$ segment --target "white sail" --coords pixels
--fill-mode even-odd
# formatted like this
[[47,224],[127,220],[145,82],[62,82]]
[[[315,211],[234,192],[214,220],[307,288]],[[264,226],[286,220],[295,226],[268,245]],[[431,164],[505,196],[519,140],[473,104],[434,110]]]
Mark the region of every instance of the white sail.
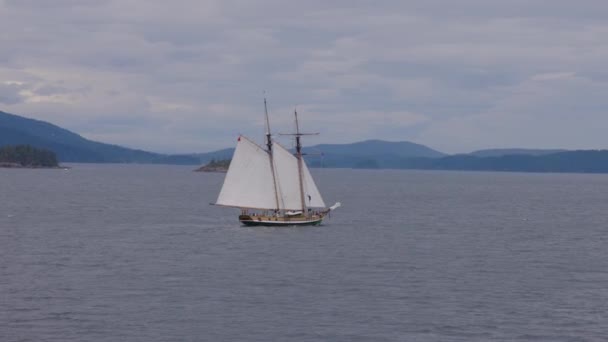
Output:
[[[298,210],[302,208],[299,179],[298,165],[297,158],[289,151],[275,142],[273,150],[273,155],[275,170],[275,175],[277,182],[277,188],[279,195],[279,209]],[[322,197],[306,164],[303,159],[302,166],[302,175],[304,194],[305,207],[325,208],[325,204]]]
[[320,208],[325,208],[326,206],[322,197],[306,164],[303,159],[303,175],[304,195],[307,207]]
[[279,196],[279,208],[287,210],[302,210],[302,199],[300,189],[298,165],[297,158],[289,151],[277,143],[273,143],[273,159],[275,170],[275,176],[277,184],[277,189]]
[[216,203],[218,205],[246,208],[271,209],[276,209],[276,200],[269,154],[261,147],[246,138],[241,136],[238,140],[238,142],[221,190]]

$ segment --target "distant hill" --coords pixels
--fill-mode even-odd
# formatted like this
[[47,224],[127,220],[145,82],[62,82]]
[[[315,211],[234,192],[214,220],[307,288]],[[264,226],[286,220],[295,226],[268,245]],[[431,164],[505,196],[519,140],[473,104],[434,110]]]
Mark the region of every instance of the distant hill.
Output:
[[160,154],[92,141],[72,132],[47,122],[18,116],[0,111],[0,146],[7,145],[18,145],[25,144],[54,151],[60,161],[65,162],[125,163],[160,163],[183,164],[197,164],[198,160],[188,156],[171,156]]
[[494,157],[510,155],[528,155],[537,156],[550,154],[562,152],[566,152],[568,150],[558,149],[535,149],[513,148],[504,148],[502,149],[488,149],[480,150],[469,153],[469,155],[480,157]]
[[[102,143],[89,140],[75,133],[50,123],[43,121],[31,119],[0,111],[0,146],[25,144],[54,151],[61,162],[125,163],[149,163],[201,165],[213,160],[223,160],[232,158],[234,147],[206,153],[167,155]],[[368,140],[349,144],[326,144],[306,147],[304,152],[308,154],[307,159],[312,167],[391,168],[398,167],[400,162],[403,158],[425,157],[434,158],[445,156],[445,154],[422,145],[409,142],[390,142],[378,140]]]
[[337,154],[341,155],[364,156],[369,156],[388,155],[398,157],[424,157],[435,158],[445,156],[446,154],[432,149],[426,146],[406,141],[396,142],[392,142],[380,140],[365,140],[367,141],[345,144],[323,144],[310,147],[312,151],[318,150],[322,151],[326,155]]
[[396,168],[404,158],[437,158],[447,155],[423,145],[405,141],[399,142],[391,142],[379,140],[369,140],[348,144],[323,144],[304,148],[303,152],[310,155],[306,157],[312,167],[340,167],[363,168]]
[[[304,147],[303,151],[309,164],[313,167],[369,168],[388,167],[396,167],[403,158],[425,157],[434,158],[445,156],[445,154],[432,149],[425,146],[409,142],[391,142],[379,140],[368,140],[365,141],[347,144],[324,144]],[[234,147],[213,152],[188,155],[200,159],[202,164],[214,160],[231,159],[234,152]]]

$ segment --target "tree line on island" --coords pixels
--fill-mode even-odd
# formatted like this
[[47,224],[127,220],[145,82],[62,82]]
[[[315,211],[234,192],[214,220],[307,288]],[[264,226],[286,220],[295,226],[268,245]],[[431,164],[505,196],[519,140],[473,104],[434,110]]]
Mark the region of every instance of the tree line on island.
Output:
[[41,148],[36,148],[29,145],[22,145],[10,146],[6,146],[0,147],[0,166],[5,167],[15,167],[20,168],[24,167],[33,168],[46,168],[59,167],[58,162],[55,152]]

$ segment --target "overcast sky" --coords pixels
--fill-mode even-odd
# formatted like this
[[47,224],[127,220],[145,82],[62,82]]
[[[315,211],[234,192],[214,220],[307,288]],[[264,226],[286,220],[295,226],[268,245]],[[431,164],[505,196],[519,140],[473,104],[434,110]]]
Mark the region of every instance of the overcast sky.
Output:
[[95,140],[161,152],[202,152],[232,146],[239,132],[261,140],[263,132],[263,90],[268,98],[274,131],[292,130],[292,112],[296,105],[301,116],[303,129],[322,132],[321,136],[307,139],[306,144],[352,142],[366,139],[405,140],[421,143],[445,152],[463,152],[492,147],[573,148],[608,148],[608,0],[481,0],[309,1],[97,0],[0,0],[0,110],[52,122]]

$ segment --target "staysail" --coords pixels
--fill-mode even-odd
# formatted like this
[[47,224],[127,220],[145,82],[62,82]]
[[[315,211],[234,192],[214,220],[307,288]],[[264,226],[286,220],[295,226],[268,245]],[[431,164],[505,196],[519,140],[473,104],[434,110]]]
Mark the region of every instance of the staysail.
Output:
[[304,195],[307,207],[320,208],[325,208],[326,206],[323,199],[305,162],[303,161],[302,165],[303,171]]
[[238,138],[237,145],[221,190],[216,203],[218,205],[244,208],[273,209],[277,208],[275,193],[275,187],[270,166],[269,155],[264,149],[243,136]]

